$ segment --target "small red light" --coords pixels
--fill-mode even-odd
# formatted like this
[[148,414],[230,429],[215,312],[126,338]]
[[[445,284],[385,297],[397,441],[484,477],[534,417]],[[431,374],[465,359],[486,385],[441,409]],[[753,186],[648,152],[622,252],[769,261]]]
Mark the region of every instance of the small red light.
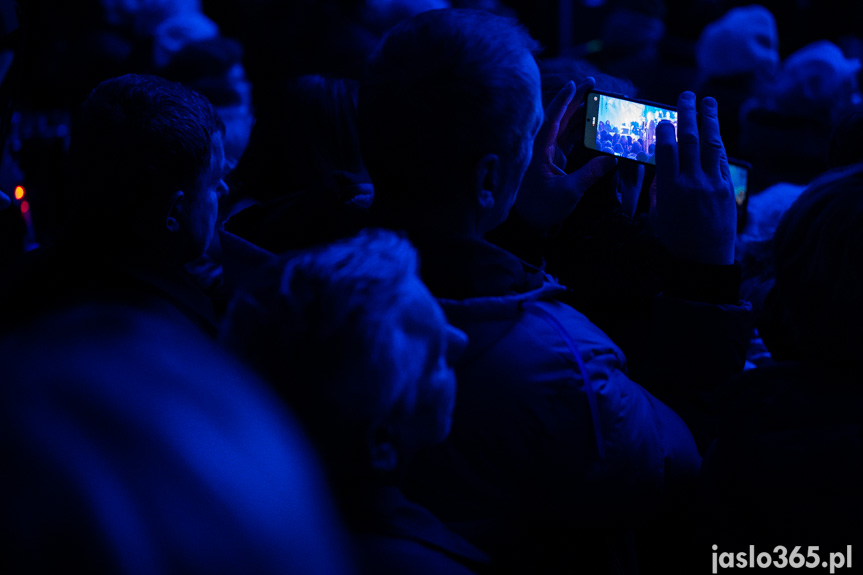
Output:
[[25,189],[21,185],[15,187],[14,194],[16,200],[20,200],[24,198],[25,194]]
[[22,203],[21,201],[20,208],[21,212],[25,214],[29,212],[30,207],[28,202],[27,201],[23,201]]

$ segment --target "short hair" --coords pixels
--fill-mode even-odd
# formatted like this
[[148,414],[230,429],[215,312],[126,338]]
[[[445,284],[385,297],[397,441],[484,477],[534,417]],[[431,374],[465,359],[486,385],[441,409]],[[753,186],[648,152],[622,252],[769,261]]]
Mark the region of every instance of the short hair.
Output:
[[855,360],[863,344],[863,332],[859,329],[863,319],[863,227],[863,163],[826,173],[811,183],[785,213],[774,235],[774,257],[776,273],[775,296],[780,307],[785,311],[793,334],[796,351],[803,357],[832,363]]
[[[399,422],[398,417],[411,414],[421,404],[423,391],[415,384],[432,369],[443,344],[443,334],[436,334],[429,340],[430,321],[429,306],[417,305],[425,297],[432,300],[417,276],[417,254],[409,242],[392,232],[369,228],[352,238],[282,258],[237,295],[230,304],[223,330],[223,341],[268,379],[318,439],[326,441],[335,420],[348,429],[367,430],[372,422],[380,420]],[[435,305],[433,312],[443,324],[443,313]],[[345,442],[344,431],[336,439]]]
[[196,191],[212,168],[215,133],[224,133],[224,126],[213,107],[206,98],[176,82],[171,82],[157,76],[128,74],[103,81],[89,95],[74,120],[70,150],[74,180],[75,206],[81,212],[75,217],[87,221],[98,216],[102,225],[113,223],[120,231],[131,221],[136,221],[140,212],[161,208],[170,195],[179,190],[189,193]]
[[459,202],[460,198],[452,197],[452,174],[468,175],[482,155],[494,153],[513,158],[528,136],[528,123],[537,110],[529,91],[531,80],[523,68],[522,58],[537,51],[539,45],[516,20],[475,10],[444,9],[429,11],[403,21],[388,32],[369,60],[360,91],[359,105],[361,141],[365,160],[377,193],[376,202],[406,203],[410,205],[446,205]]

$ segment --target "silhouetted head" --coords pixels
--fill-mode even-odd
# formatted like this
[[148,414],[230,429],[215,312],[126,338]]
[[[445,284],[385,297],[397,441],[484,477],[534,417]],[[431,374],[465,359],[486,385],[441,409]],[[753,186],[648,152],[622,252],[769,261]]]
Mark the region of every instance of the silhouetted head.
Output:
[[449,327],[438,304],[417,276],[417,256],[409,243],[390,232],[368,230],[355,237],[281,260],[235,299],[230,306],[222,337],[265,376],[291,405],[317,443],[337,481],[366,479],[377,480],[402,470],[404,462],[417,448],[442,441],[449,431],[456,383],[446,358],[464,344],[464,335]]
[[69,224],[72,233],[98,243],[101,249],[122,251],[133,245],[161,252],[165,257],[180,261],[190,261],[203,253],[213,237],[219,197],[228,191],[221,178],[226,167],[223,145],[224,126],[207,99],[182,85],[155,76],[125,75],[102,82],[87,98],[74,122],[70,154],[74,173],[74,215]]
[[186,86],[206,96],[214,107],[236,105],[242,103],[251,104],[251,89],[243,65],[243,47],[238,41],[223,37],[215,37],[188,43],[175,53],[164,67],[160,69],[160,74],[167,79],[181,82]]
[[705,26],[699,37],[695,46],[695,54],[699,78],[701,84],[710,78],[722,78],[748,76],[754,79],[768,79],[777,71],[780,61],[778,29],[775,17],[766,7],[755,5],[731,8],[720,18]]
[[225,125],[224,147],[227,160],[231,167],[236,165],[247,147],[254,122],[252,103],[252,87],[247,77],[243,63],[243,47],[238,41],[223,37],[215,37],[189,43],[171,56],[166,66],[159,70],[159,74],[170,80],[177,81],[205,96],[215,108]]
[[817,179],[805,190],[784,215],[774,235],[774,251],[776,280],[774,296],[790,330],[795,351],[799,357],[831,363],[859,360],[859,350],[863,348],[863,300],[860,296],[863,291],[863,165],[858,164],[842,170],[830,172]]
[[533,141],[543,120],[539,72],[533,53],[538,45],[516,21],[480,11],[466,10],[435,10],[412,17],[390,30],[370,59],[360,94],[360,125],[364,156],[376,191],[375,210],[397,217],[396,225],[411,225],[412,218],[455,219],[468,220],[481,234],[505,221],[532,155]]
[[308,75],[289,79],[268,97],[279,100],[279,106],[266,108],[258,124],[246,155],[237,170],[237,178],[242,181],[249,195],[262,202],[296,192],[323,189],[334,191],[348,199],[351,193],[358,193],[347,182],[368,183],[369,179],[362,159],[357,124],[357,100],[358,84],[355,80],[318,75]]
[[7,573],[321,573],[340,575],[349,571],[346,545],[319,464],[301,430],[264,383],[197,330],[126,305],[103,303],[79,306],[46,316],[3,338],[0,353],[4,369],[0,406],[0,443],[4,464],[0,480],[3,513],[0,519],[0,571]]

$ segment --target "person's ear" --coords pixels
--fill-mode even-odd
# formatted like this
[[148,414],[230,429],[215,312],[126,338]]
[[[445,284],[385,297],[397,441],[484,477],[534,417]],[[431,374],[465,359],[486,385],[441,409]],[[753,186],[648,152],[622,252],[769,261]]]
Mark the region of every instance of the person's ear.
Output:
[[369,435],[369,448],[371,467],[378,472],[390,472],[396,469],[398,462],[398,455],[396,447],[394,434],[391,426],[384,424],[373,425],[370,430]]
[[477,163],[475,171],[475,185],[478,205],[484,210],[489,210],[493,208],[499,192],[499,185],[502,180],[500,172],[502,165],[496,154],[486,154]]
[[177,232],[180,228],[179,218],[182,211],[182,206],[184,199],[184,193],[181,191],[177,191],[171,196],[165,224],[166,228],[169,232]]

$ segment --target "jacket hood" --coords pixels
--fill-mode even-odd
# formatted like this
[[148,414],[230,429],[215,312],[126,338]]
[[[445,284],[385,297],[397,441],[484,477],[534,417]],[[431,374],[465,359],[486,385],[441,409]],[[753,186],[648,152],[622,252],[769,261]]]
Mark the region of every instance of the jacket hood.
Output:
[[527,305],[541,301],[555,300],[568,290],[541,270],[525,262],[511,253],[484,240],[465,238],[438,239],[431,241],[424,239],[413,239],[421,255],[421,276],[443,309],[450,323],[469,332],[470,344],[464,356],[473,356],[481,353],[507,334],[517,323]]

